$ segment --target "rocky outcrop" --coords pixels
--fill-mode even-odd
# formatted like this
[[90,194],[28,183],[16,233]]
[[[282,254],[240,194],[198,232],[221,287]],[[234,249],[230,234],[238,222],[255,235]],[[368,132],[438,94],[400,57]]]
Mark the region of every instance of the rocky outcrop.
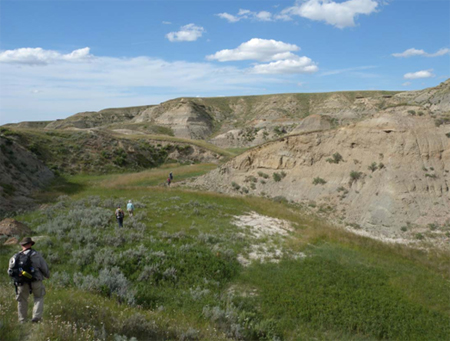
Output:
[[157,107],[153,107],[146,110],[132,121],[137,123],[148,122],[156,125],[171,128],[175,136],[183,138],[198,139],[203,139],[212,133],[214,119],[204,106],[189,100],[180,99],[179,101],[171,101],[163,105]]
[[0,222],[0,235],[11,236],[17,236],[30,235],[32,231],[28,228],[28,226],[14,219],[8,218],[1,221]]
[[430,224],[444,225],[450,218],[450,151],[449,138],[450,126],[436,127],[433,118],[412,116],[407,113],[396,115],[385,112],[368,120],[338,129],[288,136],[252,149],[197,180],[195,184],[208,189],[225,193],[265,195],[273,197],[281,196],[294,202],[305,203],[313,202],[314,206],[331,208],[329,213],[337,219],[388,235],[401,234],[400,227],[412,224],[423,226]]

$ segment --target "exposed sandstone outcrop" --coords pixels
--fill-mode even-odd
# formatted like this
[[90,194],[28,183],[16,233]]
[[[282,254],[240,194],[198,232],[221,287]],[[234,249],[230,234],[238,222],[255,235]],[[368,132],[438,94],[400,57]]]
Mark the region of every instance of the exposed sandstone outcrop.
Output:
[[133,120],[137,123],[148,122],[161,126],[166,126],[171,128],[177,137],[196,139],[203,139],[211,134],[213,126],[213,119],[204,106],[203,106],[191,101],[182,99],[177,102],[171,101],[165,104],[157,107],[153,107],[146,110],[140,115]]
[[[256,195],[283,196],[288,200],[330,206],[333,217],[388,235],[401,234],[400,227],[412,224],[423,226],[431,223],[444,224],[450,219],[450,148],[447,128],[436,126],[432,118],[384,113],[365,121],[339,129],[288,136],[252,149],[197,180],[194,184],[216,191],[240,194],[250,193]],[[273,181],[273,172],[286,176],[280,181]],[[343,158],[337,162],[332,156],[337,153]],[[260,174],[267,174],[270,178],[264,179]],[[233,182],[242,188],[238,192]]]

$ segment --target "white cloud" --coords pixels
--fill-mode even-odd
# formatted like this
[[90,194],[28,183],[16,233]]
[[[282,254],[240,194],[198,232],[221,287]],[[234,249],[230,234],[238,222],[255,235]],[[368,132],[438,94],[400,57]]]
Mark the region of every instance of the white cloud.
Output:
[[415,56],[435,57],[442,56],[448,54],[450,54],[450,49],[448,48],[442,48],[436,52],[431,54],[424,51],[424,50],[420,49],[410,48],[401,53],[393,53],[392,56],[401,58],[405,58]]
[[434,70],[430,69],[428,70],[424,70],[411,73],[406,73],[404,76],[405,79],[415,79],[428,78],[435,77],[435,75],[431,72]]
[[254,38],[233,49],[227,49],[219,51],[212,55],[207,55],[206,60],[217,60],[221,62],[229,61],[250,60],[267,61],[298,57],[290,52],[293,51],[297,51],[301,49],[294,44],[290,44],[279,41]]
[[168,21],[162,21],[162,24],[167,25],[171,25],[172,23]]
[[264,11],[262,11],[256,14],[256,18],[261,21],[271,21],[272,19],[272,14],[270,12]]
[[402,86],[406,87],[411,85],[413,83],[409,82],[405,82],[401,84],[403,85]]
[[275,21],[279,20],[286,21],[292,20],[292,17],[297,16],[317,21],[323,21],[331,25],[341,28],[355,26],[355,20],[360,14],[368,15],[375,12],[378,6],[378,0],[350,0],[343,2],[335,2],[331,0],[297,0],[294,6],[286,8],[279,13],[273,14],[267,11],[254,12],[249,10],[240,9],[236,16],[225,12],[216,15],[233,23],[243,20],[264,21]]
[[90,48],[86,47],[81,49],[75,50],[68,54],[62,54],[56,51],[50,50],[45,50],[41,48],[21,48],[14,50],[7,50],[0,53],[0,63],[28,64],[29,65],[46,65],[52,63],[64,61],[71,62],[77,62],[89,60],[93,57],[90,53]]
[[280,60],[266,64],[261,64],[253,66],[253,72],[257,74],[285,74],[308,73],[312,73],[317,72],[318,68],[312,61],[309,57],[299,57],[295,59]]
[[[282,84],[287,76],[275,76],[253,73],[246,68],[217,65],[208,62],[194,63],[182,61],[167,61],[162,59],[145,57],[127,58],[97,56],[72,62],[78,54],[69,54],[68,60],[36,65],[32,63],[11,63],[11,56],[17,56],[19,49],[8,54],[9,58],[3,58],[0,63],[0,124],[30,120],[47,120],[59,118],[78,112],[89,110],[98,110],[110,107],[118,107],[153,104],[173,98],[184,96],[215,96],[219,93],[225,95],[261,93],[262,88]],[[51,51],[41,50],[43,55],[51,55]],[[63,54],[53,51],[57,57]]]
[[244,9],[240,9],[236,16],[225,12],[217,14],[220,18],[225,19],[231,23],[234,23],[243,20],[248,19],[246,20],[261,21],[273,21],[274,19],[273,14],[267,11],[254,12],[249,10]]
[[202,36],[203,32],[205,32],[204,28],[191,23],[180,28],[180,31],[176,32],[171,32],[166,35],[166,38],[170,40],[168,41],[174,42],[191,41],[195,41]]
[[258,74],[285,74],[308,73],[316,72],[318,69],[317,65],[309,58],[305,56],[301,57],[291,52],[301,50],[297,45],[286,43],[279,41],[254,38],[233,49],[227,49],[219,51],[212,55],[206,57],[207,60],[217,60],[221,62],[232,61],[253,60],[265,62],[271,62],[266,64],[256,64],[250,70],[251,73]]
[[227,20],[232,23],[240,21],[243,18],[239,16],[235,16],[227,13],[220,13],[216,15],[219,16],[219,17]]
[[361,14],[369,15],[377,10],[378,2],[374,0],[350,0],[339,3],[329,0],[308,0],[307,2],[299,1],[293,6],[282,11],[280,14],[290,16],[296,16],[295,15],[317,21],[323,21],[331,25],[341,28],[355,26],[355,19]]

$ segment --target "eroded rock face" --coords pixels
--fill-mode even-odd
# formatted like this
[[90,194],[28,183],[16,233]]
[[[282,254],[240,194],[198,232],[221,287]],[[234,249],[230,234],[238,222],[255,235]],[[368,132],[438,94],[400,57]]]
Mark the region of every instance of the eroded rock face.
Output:
[[[450,217],[450,146],[446,128],[436,126],[433,119],[429,117],[413,117],[407,114],[399,115],[384,113],[360,123],[338,129],[290,136],[256,147],[232,160],[218,169],[198,179],[196,184],[212,190],[230,193],[238,193],[232,185],[233,182],[257,195],[265,194],[273,197],[282,196],[289,200],[330,206],[335,217],[371,229],[376,229],[384,233],[400,232],[400,227],[409,224],[425,225],[431,223],[444,224]],[[281,181],[274,181],[272,174],[284,172],[285,176]],[[342,155],[342,160],[335,162],[334,154]],[[269,175],[266,180],[261,174]]]
[[32,232],[31,231],[28,227],[28,226],[14,219],[9,218],[2,220],[0,223],[0,235],[13,236],[19,236],[28,235]]
[[163,104],[157,107],[150,108],[137,117],[134,122],[138,123],[147,122],[161,126],[171,128],[177,137],[196,139],[203,139],[212,133],[213,123],[213,118],[207,111],[205,107],[194,102],[181,99],[179,102],[171,101],[163,105]]

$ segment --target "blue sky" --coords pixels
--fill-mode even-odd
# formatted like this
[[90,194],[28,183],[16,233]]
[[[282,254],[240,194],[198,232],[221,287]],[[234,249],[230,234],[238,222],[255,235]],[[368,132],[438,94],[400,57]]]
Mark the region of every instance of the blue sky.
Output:
[[450,77],[450,1],[388,0],[372,0],[190,1],[152,0],[130,1],[40,1],[0,0],[0,124],[64,118],[81,111],[97,111],[105,108],[155,104],[177,97],[203,97],[356,90],[416,90],[436,85]]

